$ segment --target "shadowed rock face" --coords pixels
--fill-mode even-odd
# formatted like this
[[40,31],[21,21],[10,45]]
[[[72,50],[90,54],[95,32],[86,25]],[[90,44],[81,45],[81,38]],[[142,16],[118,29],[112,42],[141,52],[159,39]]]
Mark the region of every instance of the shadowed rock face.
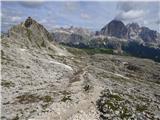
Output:
[[124,24],[120,21],[116,20],[112,20],[108,25],[103,28],[102,28],[101,32],[103,35],[107,35],[112,36],[119,38],[126,38],[127,34],[127,29]]
[[144,27],[142,27],[141,30],[140,35],[139,33],[140,37],[144,40],[142,41],[149,42],[158,42],[156,41],[157,37],[157,32],[149,29],[150,28]]

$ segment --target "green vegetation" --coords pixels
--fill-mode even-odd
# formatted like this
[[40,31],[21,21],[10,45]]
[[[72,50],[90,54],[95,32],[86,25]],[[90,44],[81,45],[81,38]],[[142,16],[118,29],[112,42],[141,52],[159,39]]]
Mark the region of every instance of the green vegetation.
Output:
[[111,99],[115,99],[117,101],[122,101],[124,99],[122,98],[118,95],[114,94],[110,94],[109,96]]
[[108,101],[105,101],[105,103],[109,109],[114,110],[112,111],[116,111],[119,107],[118,103],[114,101],[110,100],[106,100]]
[[31,66],[26,66],[27,69],[31,68],[29,67]]
[[136,108],[137,111],[142,112],[146,110],[147,110],[147,105],[137,105]]
[[68,47],[66,47],[67,50],[74,55],[81,55],[79,56],[83,55],[87,54],[83,51],[83,49],[74,48]]
[[1,82],[1,86],[9,88],[12,87],[16,86],[15,85],[12,81],[2,80]]
[[30,29],[26,29],[27,31],[27,36],[30,41],[31,41],[31,37],[32,31]]
[[61,100],[62,102],[71,101],[72,100],[70,95],[65,95]]
[[127,117],[127,119],[132,116],[132,115],[127,108],[128,107],[123,107],[122,111],[120,111],[120,118],[122,119],[126,119]]
[[88,85],[86,85],[83,87],[84,91],[88,91],[92,88]]
[[33,103],[41,101],[48,103],[53,101],[52,97],[48,95],[44,96],[39,96],[34,94],[30,94],[26,93],[26,94],[16,97],[19,103],[24,104]]
[[149,102],[149,99],[144,97],[138,96],[136,96],[136,98],[144,102]]
[[19,117],[17,113],[16,117],[15,117],[11,120],[19,120]]
[[70,92],[68,91],[63,90],[65,91],[61,91],[61,93],[63,96],[64,97],[60,100],[63,102],[70,101],[72,100],[70,94]]
[[41,99],[45,102],[51,102],[52,101],[52,97],[48,95],[45,96]]
[[104,93],[102,93],[102,95],[98,101],[97,102],[97,106],[99,110],[102,114],[102,118],[104,114],[104,117],[106,113],[109,114],[109,113],[111,114],[113,113],[114,115],[117,111],[118,112],[117,115],[122,119],[129,119],[132,115],[132,114],[129,107],[126,105],[127,101],[118,94],[112,93],[109,91],[104,91]]
[[85,49],[81,49],[84,50],[88,55],[101,54],[113,54],[113,50],[112,49],[102,48],[83,48]]
[[113,49],[103,48],[78,48],[72,47],[64,46],[69,52],[75,55],[84,55],[89,54],[87,55],[101,54],[113,54]]

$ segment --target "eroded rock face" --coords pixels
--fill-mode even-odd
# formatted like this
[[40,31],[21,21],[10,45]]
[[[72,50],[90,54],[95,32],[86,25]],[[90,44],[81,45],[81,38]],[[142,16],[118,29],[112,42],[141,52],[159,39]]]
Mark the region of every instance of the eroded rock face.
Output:
[[130,23],[132,24],[128,24],[127,27],[128,39],[134,40],[139,39],[140,26],[136,23]]
[[152,42],[157,43],[157,37],[158,39],[157,32],[156,31],[150,30],[150,29],[146,27],[142,27],[141,30],[141,32],[139,34],[141,38],[142,38],[144,42]]

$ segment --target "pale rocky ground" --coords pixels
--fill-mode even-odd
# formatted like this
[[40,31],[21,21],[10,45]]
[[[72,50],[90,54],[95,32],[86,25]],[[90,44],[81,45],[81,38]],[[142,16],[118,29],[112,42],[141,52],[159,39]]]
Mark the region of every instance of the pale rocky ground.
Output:
[[[2,49],[1,53],[2,57],[2,79],[1,83],[2,89],[1,93],[2,95],[2,113],[1,120],[24,120],[28,119],[37,120],[129,120],[160,120],[160,64],[151,60],[136,58],[134,57],[102,54],[88,55],[82,50],[57,45],[48,40],[51,38],[46,37],[47,32],[35,23],[28,28],[23,27],[22,23],[11,31],[12,35],[11,35],[2,39]],[[31,29],[31,34],[27,39],[26,32]],[[40,32],[46,33],[44,35]]]

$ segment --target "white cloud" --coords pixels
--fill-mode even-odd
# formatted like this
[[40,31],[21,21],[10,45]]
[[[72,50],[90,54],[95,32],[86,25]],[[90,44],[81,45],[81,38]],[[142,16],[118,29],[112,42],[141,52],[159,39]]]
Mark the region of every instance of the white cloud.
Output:
[[13,16],[12,18],[11,16],[11,21],[14,22],[16,22],[22,19],[21,17],[17,16]]
[[86,13],[81,13],[80,16],[82,19],[90,19],[91,18],[90,15],[89,15]]
[[118,13],[115,19],[124,20],[125,21],[139,19],[144,17],[145,16],[145,12],[142,10],[131,10],[129,11],[124,12],[126,11],[120,11],[122,12]]
[[160,25],[160,19],[154,22],[157,23],[155,24]]

